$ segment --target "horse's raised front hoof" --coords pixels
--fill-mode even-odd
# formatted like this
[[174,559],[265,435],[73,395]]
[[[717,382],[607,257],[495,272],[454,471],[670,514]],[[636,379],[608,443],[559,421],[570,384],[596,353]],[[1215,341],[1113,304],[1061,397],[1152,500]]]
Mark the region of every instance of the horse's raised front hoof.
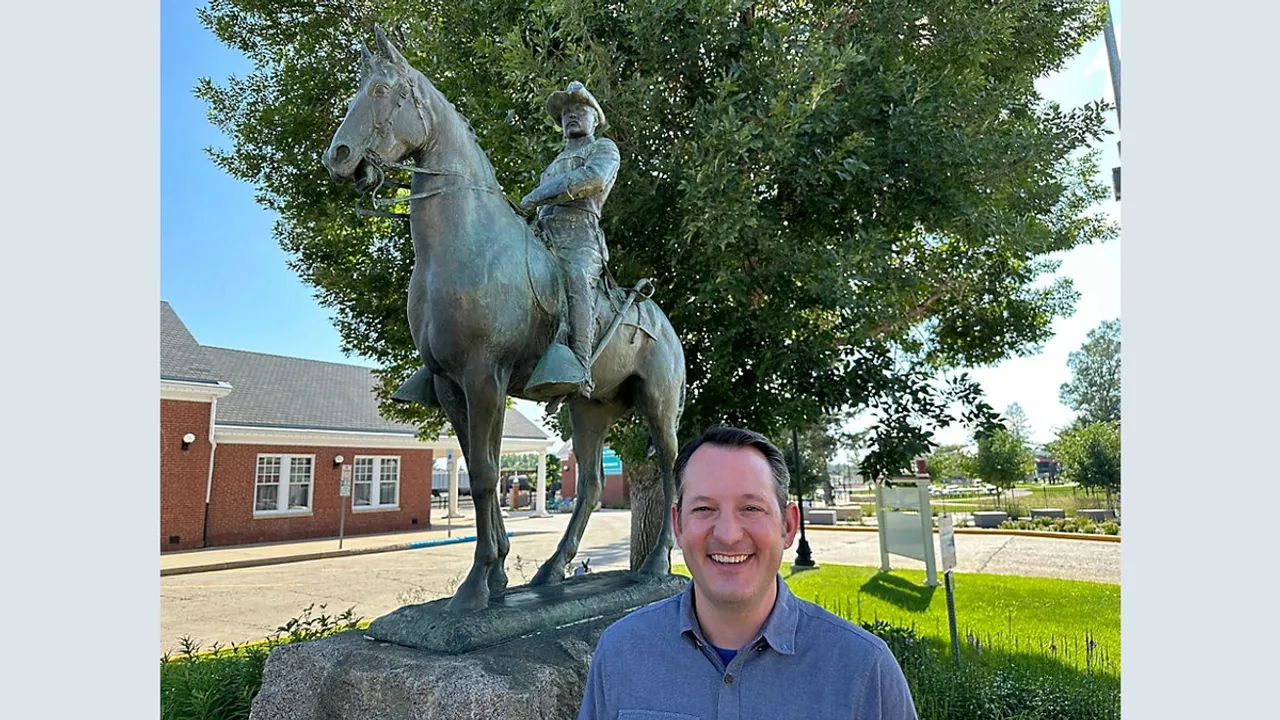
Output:
[[537,586],[561,583],[564,579],[564,563],[557,562],[557,558],[552,558],[543,564],[528,585]]
[[466,614],[484,610],[489,604],[489,590],[485,575],[478,575],[473,571],[459,588],[447,604],[446,608],[450,613],[459,614]]
[[637,572],[641,575],[655,577],[664,577],[670,574],[669,553],[664,549],[656,549],[651,551],[642,565]]

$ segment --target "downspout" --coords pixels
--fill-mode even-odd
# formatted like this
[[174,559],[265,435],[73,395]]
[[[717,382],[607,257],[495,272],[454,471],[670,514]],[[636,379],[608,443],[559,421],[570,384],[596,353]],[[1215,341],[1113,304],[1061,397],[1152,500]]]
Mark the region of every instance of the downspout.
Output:
[[214,427],[216,416],[217,397],[213,397],[211,404],[208,437],[210,445],[210,454],[208,464],[208,468],[201,547],[208,547],[207,540],[212,483],[214,468],[214,454],[216,450],[216,442],[214,436]]

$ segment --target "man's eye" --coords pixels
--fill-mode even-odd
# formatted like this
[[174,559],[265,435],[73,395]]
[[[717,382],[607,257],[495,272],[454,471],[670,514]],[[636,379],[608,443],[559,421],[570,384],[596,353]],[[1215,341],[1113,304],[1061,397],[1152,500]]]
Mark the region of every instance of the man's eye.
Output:
[[755,506],[749,506],[744,508],[744,511],[749,512],[762,512],[763,510],[762,508]]
[[698,506],[691,511],[695,513],[704,512],[709,512],[713,509],[707,506]]

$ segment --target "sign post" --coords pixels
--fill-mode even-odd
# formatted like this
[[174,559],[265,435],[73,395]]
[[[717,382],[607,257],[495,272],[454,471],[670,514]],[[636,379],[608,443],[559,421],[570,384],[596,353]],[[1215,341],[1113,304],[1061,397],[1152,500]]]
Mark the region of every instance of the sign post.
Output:
[[455,514],[456,508],[456,498],[458,490],[457,475],[456,467],[452,450],[447,450],[447,464],[450,480],[449,486],[448,509],[446,514],[447,524],[447,537],[452,538],[452,520]]
[[960,649],[954,600],[954,585],[952,572],[956,564],[955,538],[953,522],[950,514],[943,514],[938,516],[938,524],[942,563],[953,658],[957,666],[960,662]]
[[340,504],[340,526],[339,549],[342,549],[343,544],[346,506],[347,504],[345,499],[351,496],[352,473],[352,466],[344,464],[341,468],[340,490],[339,496],[344,499]]

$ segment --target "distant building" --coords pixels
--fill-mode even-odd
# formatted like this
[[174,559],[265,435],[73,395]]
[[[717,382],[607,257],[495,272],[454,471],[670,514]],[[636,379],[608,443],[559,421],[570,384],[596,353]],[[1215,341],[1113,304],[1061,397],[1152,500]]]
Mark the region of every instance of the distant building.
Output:
[[1061,463],[1057,460],[1053,458],[1041,456],[1035,457],[1035,475],[1037,479],[1046,480],[1051,483],[1057,482],[1057,478],[1061,471]]
[[[608,507],[620,507],[629,504],[629,472],[611,448],[605,445],[601,460],[604,476],[604,485],[599,503]],[[560,496],[566,498],[576,498],[576,485],[578,460],[571,443],[567,443],[558,453],[561,459],[561,483]]]
[[[361,366],[317,361],[199,345],[167,302],[161,302],[160,437],[160,546],[161,552],[206,547],[336,537],[345,507],[344,533],[354,535],[431,528],[432,461],[450,451],[462,456],[456,438],[444,436],[430,442],[417,439],[415,427],[387,420],[378,413],[372,370]],[[504,423],[503,452],[544,452],[555,440],[514,409],[507,410]],[[343,466],[351,468],[351,496],[339,496]]]

